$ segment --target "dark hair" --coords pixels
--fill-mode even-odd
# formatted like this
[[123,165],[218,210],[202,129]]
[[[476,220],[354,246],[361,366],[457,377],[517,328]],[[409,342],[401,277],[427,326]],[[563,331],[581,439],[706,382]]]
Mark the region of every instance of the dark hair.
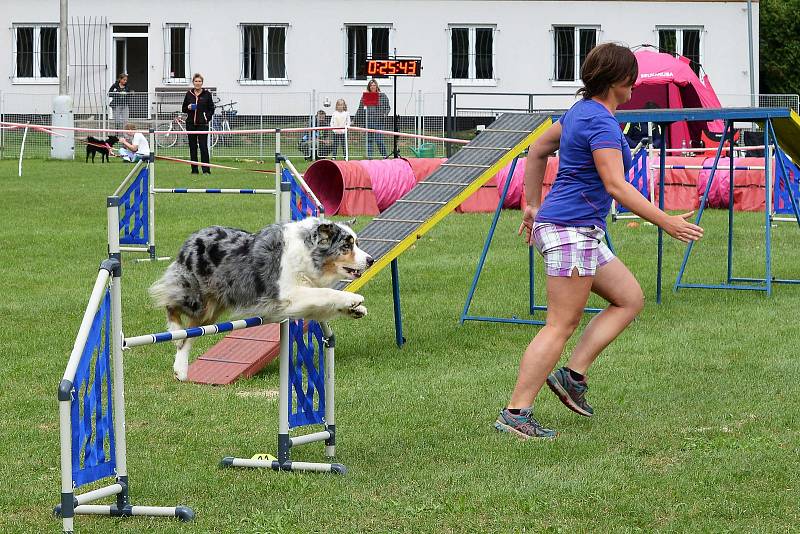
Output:
[[587,99],[597,96],[604,97],[612,85],[623,82],[630,84],[634,84],[638,76],[638,66],[635,55],[628,47],[613,43],[604,43],[593,48],[587,55],[581,68],[581,79],[584,85],[577,93]]
[[369,91],[370,85],[375,84],[377,91],[375,92],[381,92],[380,86],[379,85],[376,79],[372,78],[374,79],[370,79],[367,84],[367,91]]

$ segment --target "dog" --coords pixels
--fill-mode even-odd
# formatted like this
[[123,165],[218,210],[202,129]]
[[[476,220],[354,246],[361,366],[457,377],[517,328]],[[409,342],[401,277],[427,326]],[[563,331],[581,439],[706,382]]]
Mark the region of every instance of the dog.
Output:
[[94,164],[95,154],[100,153],[101,155],[101,162],[109,160],[109,154],[112,147],[119,142],[118,136],[110,135],[107,139],[103,140],[90,136],[87,137],[86,153],[86,162],[88,162],[90,155]]
[[[163,276],[150,287],[150,294],[156,306],[166,309],[168,331],[214,323],[226,311],[237,317],[261,316],[268,322],[279,322],[291,318],[326,321],[339,317],[361,318],[367,314],[363,295],[332,289],[341,279],[354,280],[375,262],[373,258],[359,247],[356,234],[348,226],[314,217],[295,222],[270,225],[255,233],[229,227],[213,226],[202,229],[189,236],[180,249],[176,261],[170,264]],[[175,340],[177,350],[172,370],[179,381],[187,380],[189,354],[193,339]]]

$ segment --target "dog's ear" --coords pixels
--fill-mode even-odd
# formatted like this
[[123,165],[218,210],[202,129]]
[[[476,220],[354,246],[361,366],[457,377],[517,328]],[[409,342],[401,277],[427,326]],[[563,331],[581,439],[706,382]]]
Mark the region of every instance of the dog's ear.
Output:
[[330,244],[332,241],[336,230],[335,223],[328,221],[324,221],[319,224],[316,229],[317,242],[320,244]]
[[342,221],[339,223],[348,227],[353,228],[357,221],[357,218],[354,217],[354,218],[348,220]]

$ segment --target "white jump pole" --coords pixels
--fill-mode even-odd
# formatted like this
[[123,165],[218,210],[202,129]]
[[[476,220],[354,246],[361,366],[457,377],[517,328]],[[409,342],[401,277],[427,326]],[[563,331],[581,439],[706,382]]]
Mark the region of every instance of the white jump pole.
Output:
[[22,175],[22,163],[26,139],[29,128],[29,122],[25,127],[21,144],[19,159],[18,164],[18,176],[21,177]]

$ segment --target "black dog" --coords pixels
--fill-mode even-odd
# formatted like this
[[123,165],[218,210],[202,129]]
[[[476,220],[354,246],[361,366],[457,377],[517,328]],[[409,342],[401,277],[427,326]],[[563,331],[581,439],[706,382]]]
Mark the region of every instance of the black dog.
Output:
[[110,148],[114,146],[119,140],[117,136],[111,135],[106,139],[104,140],[89,136],[87,137],[86,154],[86,162],[88,163],[89,156],[91,156],[93,164],[94,162],[96,152],[101,154],[101,162],[108,161]]

